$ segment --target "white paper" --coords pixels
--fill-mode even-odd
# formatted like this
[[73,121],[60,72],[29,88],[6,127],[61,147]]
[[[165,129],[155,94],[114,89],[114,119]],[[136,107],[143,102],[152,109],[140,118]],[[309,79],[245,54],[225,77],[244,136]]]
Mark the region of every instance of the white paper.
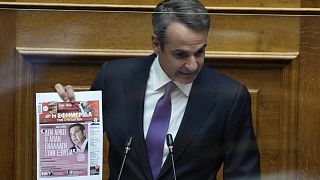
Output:
[[101,91],[87,91],[85,92],[75,92],[76,103],[63,102],[56,92],[48,93],[36,93],[37,134],[37,180],[102,180],[103,158],[103,129],[102,106],[102,95]]

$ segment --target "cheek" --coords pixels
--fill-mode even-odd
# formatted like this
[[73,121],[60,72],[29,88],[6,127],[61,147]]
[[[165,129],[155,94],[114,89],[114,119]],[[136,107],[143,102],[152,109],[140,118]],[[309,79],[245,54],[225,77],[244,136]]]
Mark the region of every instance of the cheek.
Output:
[[186,68],[185,67],[184,63],[176,63],[172,66],[174,70],[177,74],[178,71],[182,71]]
[[198,62],[199,68],[200,69],[201,69],[204,63],[204,61],[200,61],[202,62]]
[[177,60],[173,59],[169,59],[168,62],[167,60],[165,65],[167,70],[171,73],[173,73],[179,69],[180,65]]
[[204,57],[200,57],[195,60],[199,63],[198,64],[202,65],[204,62]]
[[200,70],[204,64],[204,59],[201,59],[197,60],[197,63],[199,67],[197,68]]

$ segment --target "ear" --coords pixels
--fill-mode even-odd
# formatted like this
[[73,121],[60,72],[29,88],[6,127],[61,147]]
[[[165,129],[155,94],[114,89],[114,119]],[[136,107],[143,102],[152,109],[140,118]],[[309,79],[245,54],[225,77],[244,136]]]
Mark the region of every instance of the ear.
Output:
[[155,34],[152,34],[151,39],[152,37],[152,46],[155,54],[159,55],[160,53],[161,48],[160,50],[161,47],[160,46],[160,42],[158,38]]

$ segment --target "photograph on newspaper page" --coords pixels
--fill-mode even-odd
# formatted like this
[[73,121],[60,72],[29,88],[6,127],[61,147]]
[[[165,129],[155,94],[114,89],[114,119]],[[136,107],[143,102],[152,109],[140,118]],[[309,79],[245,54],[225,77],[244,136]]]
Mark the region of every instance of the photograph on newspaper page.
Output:
[[73,103],[63,101],[56,92],[50,93],[36,93],[37,133],[37,179],[40,180],[102,180],[103,146],[103,137],[102,100],[102,95],[101,91],[87,91],[85,92],[75,92],[75,98],[77,100]]

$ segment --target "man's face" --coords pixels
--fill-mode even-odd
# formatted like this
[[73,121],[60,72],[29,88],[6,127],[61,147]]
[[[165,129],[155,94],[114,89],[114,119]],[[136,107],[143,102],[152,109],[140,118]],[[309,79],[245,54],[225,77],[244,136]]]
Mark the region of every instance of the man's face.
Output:
[[72,141],[76,146],[80,147],[85,140],[86,138],[84,133],[80,128],[79,126],[75,126],[71,128],[70,129],[70,137]]
[[203,65],[204,61],[205,52],[205,48],[207,43],[207,33],[203,32],[197,32],[178,22],[174,22],[169,25],[167,32],[167,37],[166,42],[161,49],[159,41],[155,36],[152,37],[153,43],[153,48],[155,52],[159,57],[159,61],[160,65],[164,71],[172,80],[177,81],[181,83],[186,84],[193,82]]

